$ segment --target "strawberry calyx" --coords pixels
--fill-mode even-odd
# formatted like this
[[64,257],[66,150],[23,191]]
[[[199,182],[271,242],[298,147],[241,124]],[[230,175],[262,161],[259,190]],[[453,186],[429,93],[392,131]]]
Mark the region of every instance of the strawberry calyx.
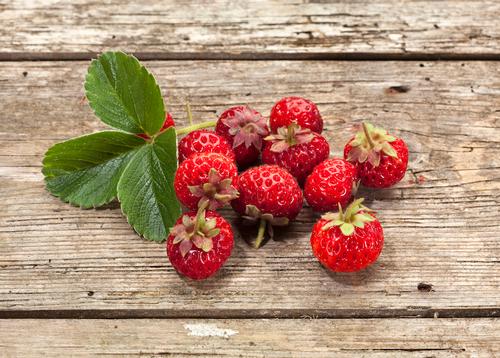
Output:
[[272,134],[264,138],[265,140],[270,141],[274,141],[270,149],[274,152],[278,153],[282,152],[295,145],[307,143],[311,142],[314,138],[314,135],[310,129],[300,127],[297,123],[293,122],[289,126],[279,127],[276,134]]
[[343,211],[341,206],[339,203],[339,213],[334,213],[330,212],[323,215],[322,219],[328,221],[321,229],[325,231],[335,226],[339,227],[343,235],[348,236],[352,235],[355,231],[356,228],[364,228],[364,224],[367,222],[371,222],[375,220],[373,216],[369,214],[372,210],[362,205],[364,198],[361,198],[354,201]]
[[259,248],[262,244],[264,237],[266,229],[270,238],[274,236],[273,226],[284,226],[288,225],[289,221],[288,217],[275,217],[269,213],[264,213],[255,206],[253,205],[246,205],[244,218],[248,220],[256,222],[259,221],[259,228],[257,237],[254,243],[254,248]]
[[268,134],[266,119],[260,114],[253,111],[246,106],[242,109],[234,112],[235,115],[222,119],[222,123],[228,127],[229,127],[229,134],[234,137],[233,144],[234,149],[243,143],[247,149],[253,144],[259,151],[262,146],[262,137]]
[[191,193],[195,196],[201,198],[198,204],[199,208],[205,205],[210,210],[215,210],[228,204],[231,200],[236,199],[240,194],[232,184],[232,179],[230,178],[222,179],[216,169],[211,168],[208,175],[208,181],[202,184],[188,187]]
[[216,236],[220,233],[220,229],[216,227],[216,218],[207,219],[205,215],[206,206],[201,206],[193,219],[188,215],[183,215],[182,222],[171,228],[170,232],[174,237],[173,244],[179,244],[180,253],[184,257],[192,249],[193,245],[204,252],[209,252],[213,247],[213,242],[212,238]]
[[386,130],[382,128],[376,127],[367,122],[362,122],[362,131],[357,132],[354,139],[350,144],[353,148],[349,151],[347,159],[352,162],[356,162],[363,163],[367,161],[376,167],[380,164],[382,154],[396,158],[397,158],[397,153],[390,143],[396,140],[396,138],[388,134]]

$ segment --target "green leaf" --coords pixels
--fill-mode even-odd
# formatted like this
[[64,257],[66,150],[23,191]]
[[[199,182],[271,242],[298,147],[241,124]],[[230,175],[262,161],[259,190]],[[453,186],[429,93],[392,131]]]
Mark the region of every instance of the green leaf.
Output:
[[141,146],[147,144],[144,140],[133,135],[115,131],[105,131],[72,139],[52,146],[47,152],[43,161],[43,171],[48,191],[66,202],[86,208],[97,207],[109,202],[116,197],[116,188],[121,174],[132,154]]
[[171,128],[157,136],[154,142],[146,145],[136,152],[125,169],[118,184],[118,197],[121,203],[121,207],[129,222],[139,234],[143,235],[147,240],[162,241],[166,239],[169,228],[173,226],[181,212],[180,206],[174,192],[173,183],[174,174],[177,168],[176,134],[175,129]]
[[105,123],[113,127],[133,134],[145,133],[150,136],[158,133],[165,119],[165,109],[160,89],[154,78],[140,62],[134,57],[121,52],[106,52],[91,62],[86,79],[85,85],[86,95],[92,108],[97,116]]

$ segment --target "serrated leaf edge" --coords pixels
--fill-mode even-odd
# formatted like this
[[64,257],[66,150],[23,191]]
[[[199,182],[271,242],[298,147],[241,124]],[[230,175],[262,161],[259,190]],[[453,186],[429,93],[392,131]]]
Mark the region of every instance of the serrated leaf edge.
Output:
[[[125,218],[126,218],[127,222],[140,237],[147,241],[151,242],[155,242],[159,244],[163,243],[167,238],[169,233],[169,228],[166,228],[166,234],[165,238],[159,241],[157,240],[152,239],[144,235],[137,229],[136,224],[132,223],[129,219],[128,215],[124,210],[121,204],[121,201],[120,196],[118,190],[117,191],[117,199],[120,203],[120,208],[121,212]],[[127,164],[123,170],[122,174],[119,179],[117,185],[117,189],[123,177],[123,173],[126,171],[132,160],[132,157],[131,160]],[[175,130],[174,128],[170,128],[160,134],[163,134],[170,130]],[[176,143],[175,144],[176,149],[178,145],[177,136],[175,136]],[[152,145],[155,143],[149,143],[146,145]],[[163,222],[163,216],[161,219],[162,219]],[[177,157],[177,153],[176,151],[176,155]]]
[[[54,147],[65,142],[72,140],[76,140],[93,134],[102,133],[108,133],[119,132],[131,135],[134,134],[117,129],[115,130],[107,130],[84,134],[69,139],[61,142],[58,142],[50,146],[45,153],[42,162],[42,168],[41,172],[44,177],[45,189],[49,194],[65,203],[68,203],[74,207],[87,210],[91,209],[95,209],[112,202],[117,199],[117,191],[113,197],[108,200],[101,201],[96,204],[88,206],[82,205],[74,201],[64,198],[60,195],[55,194],[48,189],[47,186],[48,181],[54,176],[49,177],[44,173],[47,155]],[[123,168],[122,173],[128,165],[128,164]],[[144,145],[148,142],[144,141]],[[127,155],[131,153],[127,153]],[[142,147],[136,147],[141,148]]]
[[[156,78],[139,60],[139,59],[132,54],[128,54],[122,51],[107,51],[102,53],[96,58],[91,60],[86,73],[84,82],[85,98],[87,98],[89,106],[91,109],[95,117],[99,119],[101,122],[110,127],[124,132],[130,134],[141,134],[139,133],[129,132],[112,126],[102,120],[96,112],[90,103],[90,100],[88,100],[87,92],[88,90],[87,85],[88,79],[91,75],[89,71],[93,64],[99,62],[99,58],[105,55],[110,54],[115,54],[119,53],[127,57],[130,57],[136,60],[139,65],[139,71],[144,72],[151,78],[153,79],[155,84],[155,88],[159,95],[162,99],[164,116],[165,117],[168,112],[167,106],[166,106],[162,96],[161,89]],[[156,135],[161,132],[161,124],[156,133],[147,133],[141,125],[137,125],[141,130],[150,137]]]

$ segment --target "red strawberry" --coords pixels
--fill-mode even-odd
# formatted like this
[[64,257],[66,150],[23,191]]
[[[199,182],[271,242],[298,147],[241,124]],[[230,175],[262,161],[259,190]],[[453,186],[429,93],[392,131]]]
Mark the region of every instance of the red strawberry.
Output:
[[316,105],[310,100],[299,97],[292,97],[283,98],[275,104],[270,113],[270,127],[272,132],[276,133],[279,127],[286,127],[295,122],[303,128],[307,128],[317,133],[321,133],[323,129],[323,120]]
[[198,206],[208,201],[208,210],[214,210],[223,206],[233,199],[237,197],[238,193],[233,184],[236,180],[237,176],[237,169],[235,163],[230,159],[219,153],[195,153],[181,163],[176,172],[174,179],[174,187],[177,197],[182,204],[192,210],[195,210]]
[[182,215],[171,230],[167,240],[167,254],[172,265],[179,273],[193,279],[198,280],[207,278],[215,274],[230,256],[234,243],[232,229],[228,222],[216,212],[212,211],[199,210],[198,213],[192,212]]
[[[175,126],[175,123],[170,113],[166,113],[166,118],[162,127],[160,130],[160,132],[162,132],[167,129]],[[151,138],[146,134],[142,133],[143,134],[137,134],[137,136],[147,140]]]
[[389,135],[384,129],[375,127],[369,123],[363,122],[363,131],[358,132],[346,145],[344,149],[344,158],[353,163],[358,167],[358,172],[361,182],[365,186],[375,188],[387,188],[399,182],[404,176],[407,168],[408,160],[408,149],[405,143],[402,139]]
[[362,204],[363,199],[358,199],[349,205],[344,213],[340,208],[339,213],[327,213],[314,225],[311,237],[311,245],[314,254],[323,265],[333,271],[338,272],[351,272],[360,270],[365,268],[376,261],[382,250],[384,239],[382,227],[380,223],[372,213],[370,209],[366,208]]
[[344,208],[349,201],[352,194],[356,191],[358,183],[357,170],[355,166],[346,160],[339,158],[332,158],[324,161],[315,167],[311,174],[307,178],[304,189],[304,195],[307,201],[314,211],[328,211],[337,209],[339,204]]
[[213,131],[202,129],[191,132],[179,141],[178,150],[179,162],[182,162],[190,156],[195,153],[210,152],[219,153],[234,161],[235,157],[233,150],[227,140]]
[[226,138],[234,150],[237,164],[241,167],[245,167],[253,163],[258,159],[262,146],[262,138],[266,136],[269,132],[265,118],[258,112],[246,106],[236,106],[228,109],[221,114],[217,122],[216,128],[216,132]]
[[262,154],[262,161],[266,164],[273,164],[278,165],[288,170],[297,180],[302,185],[306,178],[312,171],[315,166],[328,158],[330,149],[328,143],[325,138],[309,129],[301,129],[297,124],[293,123],[286,127],[280,127],[277,134],[271,135],[265,138],[266,140]]
[[168,128],[176,126],[175,125],[175,123],[170,113],[167,113],[165,121],[160,131],[163,131]]
[[272,165],[263,165],[248,169],[239,176],[237,182],[237,187],[240,192],[239,198],[232,201],[231,204],[235,210],[246,218],[253,221],[260,220],[259,234],[255,243],[256,248],[260,246],[264,237],[264,232],[267,223],[268,233],[272,238],[272,225],[276,225],[280,226],[287,225],[289,221],[294,220],[302,208],[303,202],[303,197],[299,186],[294,177],[284,169],[278,166]]

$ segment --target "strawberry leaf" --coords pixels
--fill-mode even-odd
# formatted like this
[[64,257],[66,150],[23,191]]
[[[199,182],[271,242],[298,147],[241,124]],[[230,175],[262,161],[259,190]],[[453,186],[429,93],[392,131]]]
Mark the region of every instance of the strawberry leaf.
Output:
[[133,135],[115,131],[105,131],[76,138],[56,144],[48,150],[43,161],[43,171],[48,191],[62,200],[84,208],[97,207],[113,200],[116,196],[116,187],[122,172],[132,155],[136,152],[138,148],[146,144],[144,140]]
[[171,128],[157,136],[154,141],[143,146],[131,158],[118,183],[118,197],[121,203],[121,207],[129,222],[139,234],[143,235],[146,239],[159,242],[166,239],[169,228],[173,226],[181,211],[179,203],[176,198],[173,183],[174,174],[177,168],[176,134],[175,129]]
[[105,123],[115,128],[134,134],[144,133],[151,137],[158,133],[165,119],[165,108],[160,89],[151,73],[134,57],[121,52],[106,52],[93,61],[88,70],[85,85],[86,95],[92,108],[97,116]]

